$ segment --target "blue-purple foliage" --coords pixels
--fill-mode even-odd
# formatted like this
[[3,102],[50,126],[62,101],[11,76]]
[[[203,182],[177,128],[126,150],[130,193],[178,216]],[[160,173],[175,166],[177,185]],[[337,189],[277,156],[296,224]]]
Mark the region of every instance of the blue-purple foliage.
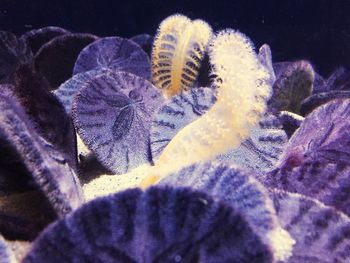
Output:
[[315,263],[328,262],[346,262],[350,261],[350,218],[332,207],[325,206],[320,202],[315,199],[309,198],[305,196],[277,190],[272,190],[270,195],[273,200],[277,215],[281,224],[292,236],[296,241],[292,256],[288,259],[288,263],[311,262]]
[[73,68],[76,60],[80,52],[83,48],[97,39],[97,37],[93,35],[89,34],[65,34],[56,37],[42,46],[38,51],[35,56],[34,60],[35,70],[43,74],[48,81],[50,85],[50,89],[53,90],[57,89],[59,86],[61,84],[72,76],[73,72]]
[[98,68],[109,68],[115,70],[129,72],[146,79],[150,80],[151,74],[150,60],[147,54],[143,51],[139,45],[130,40],[118,37],[109,37],[105,38],[102,38],[85,47],[80,53],[75,63],[73,73],[76,74]]
[[19,38],[24,40],[29,48],[30,48],[33,54],[36,54],[37,52],[43,45],[51,40],[56,37],[59,36],[71,33],[67,30],[59,27],[51,26],[47,26],[49,27],[45,27],[31,30],[23,34],[23,35]]
[[272,256],[269,248],[262,244],[260,240],[237,210],[223,204],[214,201],[205,194],[182,188],[174,188],[154,187],[144,192],[137,189],[133,189],[89,202],[71,215],[53,224],[45,230],[33,245],[32,249],[23,262],[27,263],[56,262],[190,262],[250,262],[271,262]]
[[0,118],[0,137],[11,143],[11,147],[21,159],[28,170],[35,183],[45,195],[59,216],[63,216],[79,206],[82,202],[82,197],[79,183],[75,173],[68,164],[66,159],[62,155],[54,146],[38,134],[22,107],[12,92],[4,88],[0,89],[0,107],[1,111]]
[[148,81],[130,73],[122,72],[105,72],[94,77],[80,90],[73,103],[72,116],[78,133],[88,148],[94,152],[101,163],[107,168],[115,173],[125,173],[131,169],[145,163],[151,162],[149,143],[149,132],[153,115],[155,111],[163,101],[163,98],[159,91]]
[[265,182],[267,185],[302,194],[318,199],[328,205],[333,206],[347,214],[350,215],[350,182],[349,178],[350,170],[350,99],[337,100],[330,102],[319,107],[307,116],[298,130],[294,133],[284,151],[278,167],[269,173]]

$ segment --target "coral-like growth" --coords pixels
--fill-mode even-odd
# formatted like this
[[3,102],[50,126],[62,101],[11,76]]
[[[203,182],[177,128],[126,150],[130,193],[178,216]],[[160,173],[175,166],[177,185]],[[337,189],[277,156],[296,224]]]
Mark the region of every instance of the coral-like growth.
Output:
[[[270,94],[270,87],[268,84],[269,75],[266,69],[260,63],[249,39],[241,33],[229,29],[219,33],[213,40],[210,45],[209,53],[213,69],[214,75],[218,76],[214,82],[218,89],[217,101],[207,113],[181,130],[166,147],[156,163],[156,170],[157,174],[165,174],[169,173],[196,162],[211,159],[218,155],[238,145],[249,136],[250,131],[258,122],[266,107],[266,101]],[[159,176],[154,177],[148,177],[149,181],[144,181],[144,187],[157,180]]]
[[201,61],[204,56],[204,52],[212,32],[211,27],[205,22],[201,20],[196,20],[192,21],[183,15],[174,15],[167,18],[160,24],[157,35],[155,38],[152,54],[152,77],[156,86],[163,91],[166,96],[170,97],[184,90],[188,90],[192,85],[196,78],[199,70]]

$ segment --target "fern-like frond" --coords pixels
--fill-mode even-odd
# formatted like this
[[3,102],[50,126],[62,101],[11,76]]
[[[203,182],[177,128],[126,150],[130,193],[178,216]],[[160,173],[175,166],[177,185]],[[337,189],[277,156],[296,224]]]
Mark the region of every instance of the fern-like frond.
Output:
[[154,84],[163,91],[166,97],[170,97],[178,93],[182,90],[189,90],[197,77],[201,62],[204,56],[205,50],[212,33],[211,27],[205,22],[201,20],[196,20],[192,21],[188,18],[182,15],[172,15],[164,20],[160,25],[154,43],[152,53],[152,76]]

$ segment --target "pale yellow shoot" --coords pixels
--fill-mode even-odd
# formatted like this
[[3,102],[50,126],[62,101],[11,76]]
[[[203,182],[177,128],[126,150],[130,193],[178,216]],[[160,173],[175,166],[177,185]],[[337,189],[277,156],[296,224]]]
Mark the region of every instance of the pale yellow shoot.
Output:
[[162,90],[166,97],[170,97],[181,92],[181,90],[187,90],[191,88],[198,74],[202,59],[203,59],[206,47],[212,34],[211,27],[205,22],[201,20],[196,20],[192,21],[184,15],[172,15],[164,20],[160,25],[154,43],[152,53],[152,76],[155,86]]
[[143,181],[142,186],[146,187],[157,181],[162,177],[170,173],[197,162],[209,160],[226,151],[237,146],[245,139],[249,136],[250,131],[258,122],[266,107],[266,101],[270,95],[271,88],[268,84],[269,74],[267,70],[261,65],[248,38],[241,33],[231,30],[226,30],[221,32],[214,38],[209,47],[209,54],[213,68],[213,72],[217,77],[215,84],[218,88],[218,92],[217,101],[209,111],[200,118],[183,128],[171,141],[167,146],[156,163],[154,168],[150,177]]

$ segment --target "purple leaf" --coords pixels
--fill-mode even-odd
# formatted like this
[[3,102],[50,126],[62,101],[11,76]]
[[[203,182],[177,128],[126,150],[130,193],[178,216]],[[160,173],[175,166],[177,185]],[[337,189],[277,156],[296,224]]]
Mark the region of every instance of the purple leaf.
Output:
[[[205,88],[204,87],[191,89],[173,97],[159,108],[153,119],[151,130],[151,145],[152,157],[154,161],[159,157],[163,150],[177,133],[188,124],[196,120],[208,110],[216,102],[215,90],[211,88]],[[269,115],[265,115],[261,120],[258,127],[254,128],[251,132],[251,136],[238,147],[218,156],[219,159],[226,162],[239,164],[240,166],[259,171],[271,169],[274,165],[283,149],[284,144],[287,140],[287,137],[276,117]]]
[[10,32],[0,31],[0,83],[13,83],[13,74],[21,64],[30,63],[33,55],[31,51],[27,46],[25,40],[19,39],[14,35]]
[[54,38],[50,41],[43,45],[35,55],[35,70],[43,74],[48,81],[50,85],[50,89],[55,90],[61,84],[72,76],[74,64],[78,56],[80,51],[86,46],[97,39],[97,37],[93,35],[89,34],[66,34]]
[[51,40],[56,37],[59,36],[71,33],[67,30],[59,27],[51,26],[47,26],[49,27],[45,27],[38,29],[34,29],[27,32],[23,34],[19,39],[23,39],[31,50],[33,54],[36,54],[37,52],[43,45]]
[[347,214],[350,215],[350,182],[349,178],[350,170],[350,122],[348,117],[350,116],[350,99],[345,99],[341,100],[334,100],[319,107],[307,116],[299,128],[292,136],[281,157],[279,166],[268,175],[265,182],[267,185],[288,191],[303,194],[317,199],[323,202],[327,205],[333,206]]
[[83,49],[80,53],[75,64],[73,72],[76,74],[98,68],[108,68],[116,70],[129,72],[149,80],[151,77],[150,61],[148,56],[137,44],[130,40],[117,37],[108,37],[106,38],[102,38],[92,43]]
[[[272,202],[265,187],[261,185],[258,181],[254,179],[255,174],[245,171],[234,166],[217,162],[198,163],[182,169],[178,172],[171,174],[167,176],[159,182],[159,186],[188,187],[206,193],[215,200],[220,201],[236,209],[244,216],[254,230],[254,232],[260,236],[265,243],[272,247],[273,240],[267,238],[280,227]],[[275,252],[283,257],[290,254],[291,248],[293,241],[288,238],[286,233],[280,237],[280,242],[285,242],[284,251]]]
[[55,223],[45,230],[35,242],[32,249],[24,260],[23,263],[61,262],[180,262],[271,262],[272,258],[270,249],[263,244],[244,219],[235,209],[214,201],[207,195],[187,189],[153,187],[144,192],[137,189],[128,190],[117,194],[91,201],[66,218]]
[[272,190],[270,195],[273,200],[277,215],[282,226],[285,227],[296,241],[292,256],[288,259],[287,263],[311,262],[348,262],[350,259],[349,247],[350,249],[350,218],[332,207],[325,206],[320,202],[314,199],[302,195],[290,193],[278,190]]
[[44,78],[38,73],[34,73],[31,69],[26,66],[21,66],[15,75],[15,83],[13,91],[19,99],[21,104],[32,121],[37,132],[50,143],[67,159],[69,165],[77,172],[77,161],[76,138],[74,128],[71,120],[58,100],[48,89],[48,85]]
[[79,206],[82,202],[81,189],[75,173],[68,165],[67,161],[55,147],[39,135],[35,130],[21,106],[12,93],[6,89],[0,89],[0,107],[1,111],[0,118],[0,137],[10,143],[13,150],[22,161],[28,170],[35,183],[45,195],[59,216],[63,216]]
[[112,70],[105,68],[103,69],[96,69],[76,74],[72,77],[59,86],[59,88],[54,91],[54,93],[58,98],[64,107],[66,111],[70,116],[71,112],[71,107],[75,96],[83,85],[90,80],[95,76],[102,73],[112,71]]
[[[326,82],[323,77],[316,72],[314,72],[313,92],[313,94],[320,92],[326,91]],[[291,65],[294,62],[276,62],[278,63],[273,63],[273,67],[277,78],[285,71],[287,67]]]
[[101,163],[107,168],[115,173],[125,173],[130,169],[150,161],[149,146],[149,132],[152,118],[155,111],[163,101],[163,98],[159,92],[150,82],[130,73],[124,72],[104,72],[94,77],[88,82],[84,86],[76,97],[72,109],[72,116],[78,133],[88,148],[94,152]]
[[194,88],[173,97],[168,101],[167,101],[159,108],[154,116],[151,129],[151,143],[152,159],[156,160],[173,137],[183,128],[188,124],[195,120],[202,115],[213,105],[216,100],[215,94],[215,90],[211,88],[202,87],[200,88]]
[[350,71],[349,71],[344,68],[340,67],[339,69],[338,67],[326,81],[326,85],[327,91],[344,90],[350,90]]
[[308,115],[311,112],[316,108],[334,99],[350,98],[350,90],[329,90],[331,91],[317,93],[309,97],[304,100],[303,101],[301,105],[300,113],[304,116]]
[[131,38],[129,39],[137,44],[150,56],[151,54],[154,38],[153,36],[146,34],[139,34],[141,35],[137,35]]
[[313,88],[314,76],[314,72],[311,64],[306,61],[299,61],[290,64],[281,72],[277,75],[277,78],[273,86],[273,94],[271,98],[268,103],[268,107],[270,112],[275,113],[282,111],[288,111],[299,114],[301,101],[307,97],[312,93]]

